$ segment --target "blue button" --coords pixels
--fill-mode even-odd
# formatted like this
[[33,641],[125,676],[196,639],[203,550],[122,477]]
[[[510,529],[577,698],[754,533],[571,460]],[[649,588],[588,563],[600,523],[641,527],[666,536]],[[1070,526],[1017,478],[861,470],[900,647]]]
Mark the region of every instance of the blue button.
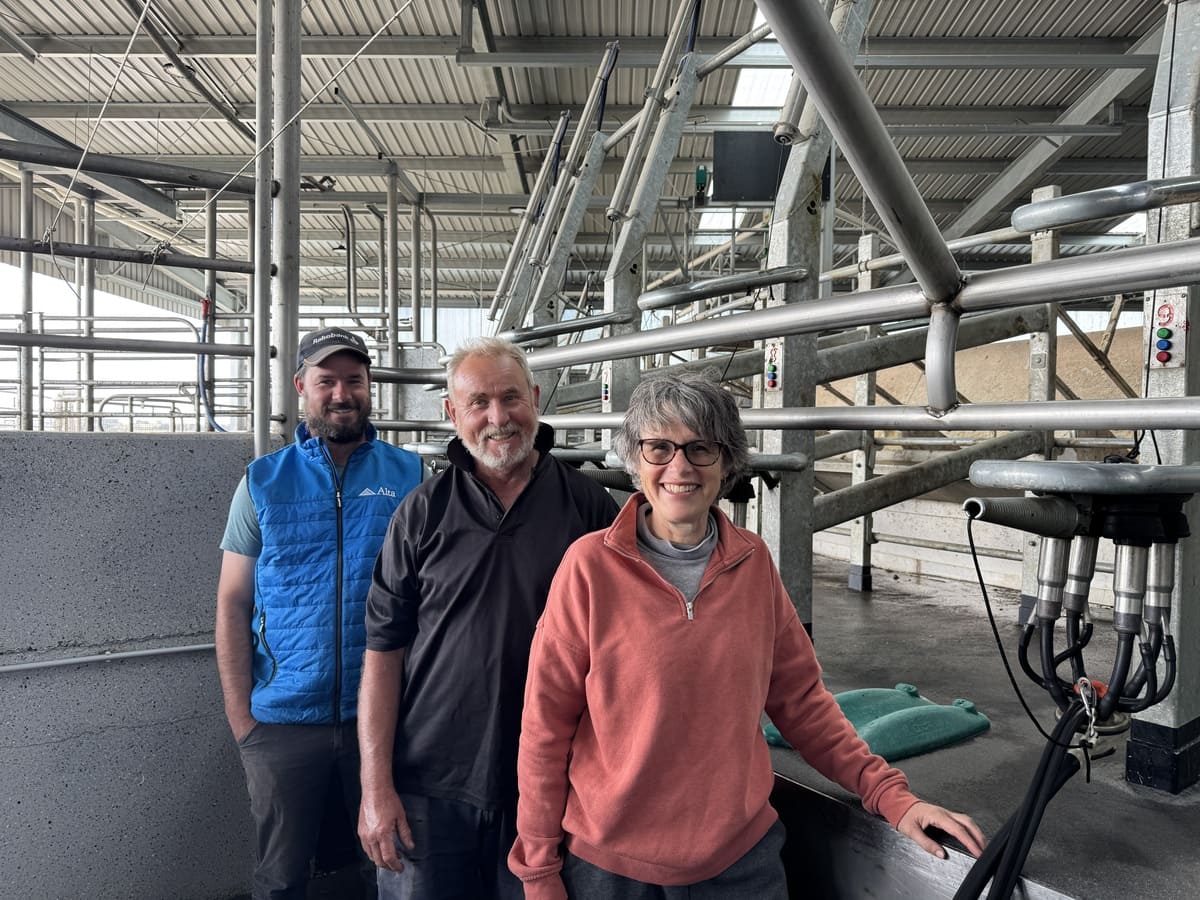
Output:
[[1171,341],[1163,339],[1165,340],[1158,340],[1155,345],[1157,349],[1162,350],[1166,350],[1171,348]]

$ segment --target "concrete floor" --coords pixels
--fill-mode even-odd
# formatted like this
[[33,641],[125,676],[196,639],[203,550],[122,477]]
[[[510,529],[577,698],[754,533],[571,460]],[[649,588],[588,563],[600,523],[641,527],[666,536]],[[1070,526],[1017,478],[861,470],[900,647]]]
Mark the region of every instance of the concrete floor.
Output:
[[[994,834],[1020,804],[1045,743],[1020,707],[1000,661],[977,585],[874,572],[875,592],[863,595],[846,589],[845,564],[819,559],[814,577],[814,639],[831,691],[893,686],[901,681],[915,684],[927,698],[944,705],[960,697],[970,700],[992,721],[990,730],[961,744],[898,762],[922,798],[971,814],[988,835]],[[1029,880],[1074,898],[1195,898],[1200,886],[1200,785],[1174,796],[1124,782],[1124,739],[1119,739],[1115,754],[1093,762],[1091,784],[1078,773],[1049,805],[1023,872]],[[856,799],[808,769],[794,752],[777,749],[774,760],[779,774],[856,805]],[[992,597],[1004,644],[1016,669],[1016,598],[1009,593]],[[1053,727],[1054,703],[1018,672],[1018,684],[1046,730]],[[1105,681],[1112,660],[1107,650],[1110,625],[1098,621],[1094,670]]]

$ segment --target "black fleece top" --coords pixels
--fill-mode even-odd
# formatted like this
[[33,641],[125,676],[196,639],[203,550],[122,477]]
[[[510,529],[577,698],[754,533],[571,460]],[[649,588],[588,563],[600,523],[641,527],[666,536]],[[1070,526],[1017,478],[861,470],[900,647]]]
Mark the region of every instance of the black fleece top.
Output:
[[382,652],[406,648],[403,691],[394,750],[394,772],[397,791],[466,802],[481,809],[496,809],[515,802],[517,749],[530,642],[557,567],[568,546],[583,534],[608,527],[619,509],[607,492],[594,481],[549,455],[554,430],[542,423],[534,445],[540,455],[527,486],[507,512],[493,492],[474,476],[474,460],[457,437],[447,447],[451,467],[414,489],[395,511],[375,567],[366,610],[366,647]]

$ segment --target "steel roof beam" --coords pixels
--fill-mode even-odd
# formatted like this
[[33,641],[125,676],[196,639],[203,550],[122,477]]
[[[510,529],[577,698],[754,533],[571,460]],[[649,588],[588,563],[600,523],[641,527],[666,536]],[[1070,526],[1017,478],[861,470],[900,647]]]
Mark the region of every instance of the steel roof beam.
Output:
[[[524,208],[525,195],[520,194],[434,193],[426,192],[424,206],[432,212],[475,217],[480,216],[496,216],[515,217],[514,208]],[[383,191],[329,191],[312,194],[306,192],[301,197],[301,204],[306,212],[340,214],[337,206],[342,203],[361,206],[386,202]],[[965,199],[950,198],[926,201],[926,206],[936,214],[959,214],[967,204]],[[589,209],[598,211],[606,208],[609,198],[605,195],[596,195],[589,199]],[[200,201],[205,199],[195,191],[178,191],[174,196],[180,201]],[[219,211],[241,212],[236,202],[217,200]],[[668,195],[662,198],[668,204],[685,198]],[[739,211],[751,208],[751,204],[738,204]],[[769,202],[753,205],[757,208],[770,208]],[[722,205],[710,204],[708,210],[721,209]],[[195,209],[192,204],[182,210],[186,213]],[[400,203],[401,207],[407,209],[410,204]],[[846,197],[847,202],[858,199]],[[669,206],[665,211],[672,212]]]
[[[495,156],[392,156],[396,164],[416,178],[427,172],[499,173],[504,171],[503,162]],[[388,161],[374,156],[301,156],[301,173],[308,176],[330,175],[336,177],[386,177],[389,167]],[[1085,175],[1144,176],[1146,165],[1145,157],[1099,157],[1095,158],[1063,158],[1047,169],[1049,175],[1068,176]],[[933,158],[905,157],[905,165],[913,175],[968,175],[997,174],[1005,169],[1012,160],[1005,158]],[[248,162],[249,157],[229,154],[125,154],[124,158],[131,161],[149,161],[194,168],[212,167],[219,170],[236,171]],[[672,161],[670,174],[691,175],[699,164],[712,165],[711,155]],[[620,170],[621,159],[607,159],[602,166],[602,174],[615,174]]]
[[[438,246],[444,251],[449,245],[474,244],[507,247],[511,242],[511,232],[507,230],[439,230]],[[1061,234],[1060,245],[1085,249],[1108,249],[1141,244],[1140,236],[1125,234]],[[344,241],[344,230],[337,227],[301,227],[300,243],[339,243]],[[693,249],[723,246],[728,243],[728,233],[711,231],[690,234],[690,245]],[[600,232],[586,232],[578,235],[574,243],[577,248],[600,249],[612,240],[607,234]],[[1003,242],[984,246],[978,255],[987,256],[996,251],[1008,254],[1023,252],[1027,256],[1030,248],[1029,242],[1017,243]],[[670,237],[664,231],[646,235],[646,243],[653,250],[661,250],[673,259]],[[225,227],[217,230],[217,241],[241,245],[246,241],[245,228]],[[835,244],[847,248],[857,246],[859,231],[837,230],[834,235]],[[764,250],[759,243],[751,241],[739,245],[739,252],[756,258]],[[203,240],[203,229],[190,227],[179,233],[179,239],[196,242]],[[375,247],[376,242],[360,239],[360,246]],[[970,256],[975,247],[955,252]],[[373,249],[365,258],[375,258]],[[433,245],[427,240],[423,244],[428,247]],[[454,263],[454,257],[443,257]]]
[[[173,201],[160,192],[134,179],[119,176],[91,174],[87,176],[88,182],[117,198],[159,218],[174,220],[179,216]],[[9,105],[0,104],[0,132],[15,141],[77,151],[83,149],[60,137],[52,131],[18,113]]]
[[[1085,37],[1071,40],[1026,38],[1016,39],[956,38],[914,40],[905,38],[872,37],[868,51],[857,54],[854,65],[876,69],[946,68],[963,69],[1015,68],[1067,69],[1153,68],[1157,59],[1156,53],[1130,52],[1130,40]],[[620,40],[622,67],[654,67],[661,56],[662,38],[638,36],[611,36],[604,38],[495,38],[495,53],[463,50],[457,37],[381,36],[374,41],[361,58],[422,59],[456,59],[460,65],[515,68],[592,67],[606,40]],[[122,56],[129,42],[123,35],[17,35],[34,53],[49,57]],[[181,35],[181,57],[240,59],[255,57],[254,35]],[[346,58],[360,51],[370,34],[333,36],[307,36],[302,39],[302,53],[307,58]],[[725,65],[734,68],[790,68],[790,64],[775,40],[758,43]],[[702,59],[721,51],[728,41],[721,38],[699,38],[696,50]],[[132,56],[162,56],[150,38],[139,37],[134,42]],[[15,47],[0,45],[0,57],[21,55]]]
[[[890,130],[902,133],[933,134],[961,131],[968,133],[1046,134],[1058,127],[1062,133],[1119,134],[1122,128],[1145,126],[1146,107],[1124,107],[1121,122],[1093,122],[1094,115],[1081,122],[1060,107],[1034,106],[877,106],[877,113]],[[464,118],[477,122],[480,108],[475,104],[363,103],[354,107],[363,120],[397,123],[443,123],[464,124]],[[709,105],[692,107],[686,134],[707,133],[718,130],[769,127],[778,119],[778,107],[736,107]],[[105,112],[105,121],[151,121],[204,118],[212,113],[205,102],[111,102]],[[19,115],[39,119],[86,119],[96,116],[95,103],[64,101],[11,101],[7,108]],[[546,125],[521,125],[496,121],[488,125],[494,130],[515,133],[552,133],[562,106],[525,104],[507,107],[511,116],[522,121],[535,121]],[[305,121],[355,122],[355,118],[340,103],[314,103],[305,111]],[[619,122],[640,112],[640,106],[608,106],[606,115]],[[253,104],[238,104],[236,113],[244,119],[254,118]]]

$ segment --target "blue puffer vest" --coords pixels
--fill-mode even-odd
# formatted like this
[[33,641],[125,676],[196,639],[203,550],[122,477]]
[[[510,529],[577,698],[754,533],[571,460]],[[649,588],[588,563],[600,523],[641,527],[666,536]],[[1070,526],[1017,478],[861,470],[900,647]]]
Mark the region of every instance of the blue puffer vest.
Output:
[[325,724],[354,719],[365,643],[365,603],[375,560],[394,509],[422,477],[419,457],[377,440],[374,426],[368,426],[367,441],[353,452],[341,476],[340,506],[337,473],[320,439],[311,436],[301,422],[293,444],[253,461],[247,469],[247,483],[262,532],[263,549],[257,563],[253,630],[255,634],[251,712],[258,721],[294,724]]

